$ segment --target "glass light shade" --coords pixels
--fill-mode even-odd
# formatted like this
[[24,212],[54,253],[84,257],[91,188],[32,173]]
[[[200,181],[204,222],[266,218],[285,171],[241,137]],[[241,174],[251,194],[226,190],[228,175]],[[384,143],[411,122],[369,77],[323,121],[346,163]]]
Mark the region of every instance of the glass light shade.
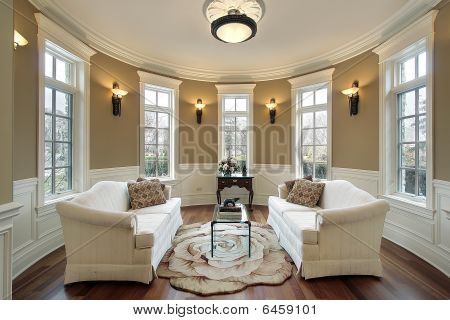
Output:
[[343,90],[343,91],[340,92],[343,94],[349,96],[356,94],[359,90],[359,87],[351,87],[351,88]]
[[241,23],[228,23],[218,28],[217,33],[217,37],[223,41],[229,43],[239,43],[244,41],[248,39],[252,34],[252,29],[246,25]]
[[272,110],[276,108],[277,104],[275,103],[270,103],[266,104],[266,107],[270,110]]
[[205,104],[201,104],[197,103],[196,105],[195,103],[195,107],[200,110],[202,110],[206,105]]
[[117,97],[122,97],[128,94],[128,92],[124,90],[117,88],[113,88],[112,90],[113,94],[119,96]]
[[28,44],[28,42],[20,33],[15,30],[14,31],[14,43],[15,47],[20,46],[24,46]]

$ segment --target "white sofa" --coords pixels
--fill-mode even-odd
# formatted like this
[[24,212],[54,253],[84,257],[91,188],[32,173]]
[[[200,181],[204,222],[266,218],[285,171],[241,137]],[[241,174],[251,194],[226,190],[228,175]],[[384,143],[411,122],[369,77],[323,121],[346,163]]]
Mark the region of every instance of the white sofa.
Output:
[[130,210],[130,205],[127,184],[123,182],[104,181],[96,184],[89,190],[80,194],[70,201],[59,202],[56,207],[61,219],[63,229],[67,261],[65,276],[65,283],[100,280],[136,281],[149,284],[152,280],[154,272],[163,256],[170,247],[174,236],[182,221],[180,209],[181,198],[171,198],[171,189],[168,185],[164,191],[167,203],[137,210]]
[[268,223],[273,227],[279,239],[281,244],[290,255],[304,279],[338,275],[365,275],[382,276],[382,265],[379,257],[379,253],[385,218],[390,206],[385,200],[378,200],[368,193],[357,188],[349,182],[340,180],[327,181],[317,208],[310,208],[286,202],[287,189],[284,184],[278,186],[279,197],[271,196],[268,201],[269,209]]

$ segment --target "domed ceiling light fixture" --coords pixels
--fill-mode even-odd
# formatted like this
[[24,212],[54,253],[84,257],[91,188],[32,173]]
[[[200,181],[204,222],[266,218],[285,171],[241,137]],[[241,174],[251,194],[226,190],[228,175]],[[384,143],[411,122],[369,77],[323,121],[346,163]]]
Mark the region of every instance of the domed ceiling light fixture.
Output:
[[211,0],[206,8],[206,16],[211,24],[211,34],[217,39],[226,43],[239,43],[247,41],[254,37],[257,31],[257,23],[261,20],[263,13],[263,6],[261,0]]

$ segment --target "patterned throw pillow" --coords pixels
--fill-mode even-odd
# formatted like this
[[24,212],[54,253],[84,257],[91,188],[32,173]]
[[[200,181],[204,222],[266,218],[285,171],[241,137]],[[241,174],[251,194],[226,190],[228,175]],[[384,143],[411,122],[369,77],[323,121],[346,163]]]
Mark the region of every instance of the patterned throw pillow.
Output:
[[316,206],[319,201],[325,186],[325,183],[317,183],[302,179],[295,182],[294,186],[292,190],[287,197],[286,201],[292,203],[306,206],[312,208]]
[[139,182],[133,183],[128,183],[128,190],[131,204],[131,208],[134,210],[157,205],[167,203],[159,181],[158,179],[151,181],[147,180]]
[[[294,180],[286,181],[285,184],[288,190],[288,192],[289,194],[292,190],[294,186],[295,182],[296,182],[302,179],[296,179]],[[304,180],[313,181],[313,179],[312,175],[307,176],[303,177]]]
[[[136,182],[149,181],[156,181],[160,182],[160,180],[155,178],[149,179],[147,179],[143,177],[138,177],[138,180],[137,178]],[[166,190],[165,189],[165,184],[160,183],[162,191]]]

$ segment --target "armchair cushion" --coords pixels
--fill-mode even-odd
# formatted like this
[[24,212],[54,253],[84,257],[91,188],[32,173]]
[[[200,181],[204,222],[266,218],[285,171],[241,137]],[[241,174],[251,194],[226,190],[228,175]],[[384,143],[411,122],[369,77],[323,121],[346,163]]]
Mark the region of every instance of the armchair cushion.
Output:
[[282,216],[283,216],[285,212],[292,212],[290,211],[301,212],[305,211],[307,212],[312,211],[316,211],[322,209],[319,207],[311,208],[304,206],[288,202],[284,199],[278,197],[270,196],[268,202],[270,207],[271,207],[278,213]]
[[129,212],[133,213],[139,216],[141,215],[156,214],[165,214],[172,215],[177,214],[181,205],[181,199],[179,198],[172,198],[168,200],[167,199],[166,203],[159,205],[133,210],[131,209]]

